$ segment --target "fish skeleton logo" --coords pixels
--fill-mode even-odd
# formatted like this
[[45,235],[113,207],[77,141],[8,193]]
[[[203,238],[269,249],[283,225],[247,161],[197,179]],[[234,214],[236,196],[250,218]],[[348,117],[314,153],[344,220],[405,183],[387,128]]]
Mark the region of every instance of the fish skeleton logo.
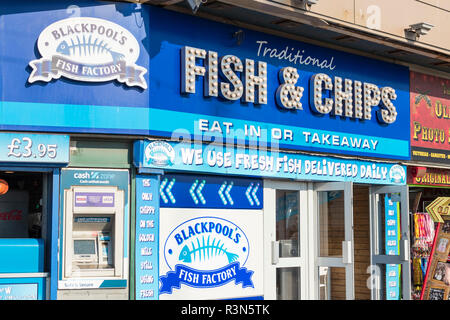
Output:
[[147,71],[144,67],[138,66],[135,63],[139,56],[140,51],[138,42],[128,30],[112,22],[98,18],[86,17],[77,17],[58,21],[46,27],[39,36],[37,46],[43,58],[36,60],[32,60],[29,64],[32,69],[28,82],[42,81],[48,82],[54,79],[58,79],[62,76],[73,80],[93,82],[101,82],[116,80],[129,86],[136,86],[146,89],[147,84],[143,76]]
[[197,288],[206,288],[222,286],[233,281],[237,285],[241,284],[243,288],[248,287],[254,287],[251,278],[254,272],[248,270],[244,266],[248,259],[250,250],[250,244],[243,230],[231,221],[216,217],[199,217],[184,222],[171,231],[164,245],[164,255],[165,261],[170,270],[167,274],[160,277],[161,283],[160,294],[166,293],[170,294],[174,288],[180,289],[182,284]]

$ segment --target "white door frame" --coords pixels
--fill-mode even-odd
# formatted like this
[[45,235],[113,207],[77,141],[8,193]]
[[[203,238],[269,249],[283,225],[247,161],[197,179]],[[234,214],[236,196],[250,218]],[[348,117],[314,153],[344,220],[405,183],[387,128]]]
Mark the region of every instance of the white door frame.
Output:
[[[314,295],[315,299],[319,299],[319,292],[318,288],[319,282],[319,267],[336,267],[345,268],[346,278],[346,300],[355,300],[354,275],[354,253],[353,230],[353,182],[325,182],[323,183],[314,183],[313,203],[314,207],[313,225],[315,229],[314,235],[315,269],[318,272],[314,272],[314,286],[315,290]],[[342,257],[320,257],[319,242],[320,233],[319,228],[319,213],[317,192],[324,191],[337,191],[341,189],[344,193],[344,215],[345,233],[344,240],[342,243]]]
[[[309,272],[307,263],[309,254],[308,239],[309,212],[308,207],[307,184],[303,182],[292,182],[268,180],[264,179],[264,184],[264,299],[271,300],[276,300],[276,272],[277,268],[300,267],[300,299],[307,299],[310,295],[308,288],[310,286],[307,276]],[[276,190],[290,190],[299,192],[299,232],[300,236],[299,243],[299,257],[279,257],[276,240]]]
[[[402,282],[401,284],[403,296],[403,300],[411,300],[411,283],[409,249],[410,251],[410,234],[409,211],[409,202],[408,197],[409,189],[407,185],[401,186],[371,186],[370,191],[370,229],[371,243],[370,247],[371,253],[371,266],[375,266],[378,264],[397,264],[402,266]],[[400,201],[401,205],[400,216],[400,232],[401,234],[399,255],[390,255],[382,254],[383,250],[380,245],[381,241],[380,236],[381,236],[380,215],[381,213],[378,204],[378,199],[379,195],[387,193],[400,193]],[[382,288],[381,281],[383,281],[382,275],[378,273],[376,268],[371,272],[377,272],[374,277],[375,282],[371,292],[371,296],[372,300],[380,300],[382,297]]]

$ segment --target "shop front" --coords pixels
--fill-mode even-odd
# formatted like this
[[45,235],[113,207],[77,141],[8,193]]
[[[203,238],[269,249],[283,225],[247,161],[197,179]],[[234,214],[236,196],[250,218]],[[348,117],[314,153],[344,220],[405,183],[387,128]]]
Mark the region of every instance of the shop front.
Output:
[[[414,299],[420,300],[425,299],[448,300],[448,295],[443,295],[448,289],[450,279],[446,279],[446,269],[450,262],[448,248],[446,244],[450,241],[448,239],[449,228],[440,228],[439,224],[445,225],[448,221],[447,212],[442,210],[436,211],[432,210],[433,205],[440,200],[450,199],[450,170],[427,167],[422,167],[408,166],[408,182],[410,193],[411,214],[412,240],[411,244],[412,274],[412,294]],[[432,285],[432,289],[443,294],[437,294],[430,297],[425,291],[428,280],[433,281]],[[441,254],[438,262],[433,256],[437,248]],[[442,236],[444,237],[441,243]]]
[[[146,140],[135,142],[135,163],[140,173],[136,181],[136,299],[354,299],[407,298],[409,282],[409,231],[407,193],[405,167],[399,164],[279,152],[275,153],[239,148]],[[252,170],[241,161],[246,158],[259,160]],[[228,165],[218,164],[219,154],[228,159]],[[188,153],[197,155],[195,160],[188,157]]]
[[[133,158],[136,171],[135,299],[410,299],[408,192],[405,167],[398,162],[409,159],[409,72],[407,68],[342,52],[156,8],[149,7],[149,18],[151,75],[149,80],[150,102],[150,134],[156,138],[135,141]],[[237,33],[243,36],[237,41],[233,35]]]
[[[410,159],[409,70],[405,67],[344,52],[145,5],[86,0],[73,3],[48,1],[0,5],[1,42],[6,43],[0,56],[1,77],[0,130],[17,133],[16,141],[8,137],[9,153],[0,177],[28,194],[30,222],[42,212],[42,229],[32,222],[19,238],[44,238],[44,267],[38,258],[20,264],[45,283],[46,294],[30,295],[25,287],[22,295],[50,299],[409,299],[409,230],[406,169],[400,162]],[[59,148],[70,151],[65,159],[44,161],[44,156],[54,155],[56,137],[65,137]],[[37,241],[34,255],[41,258],[42,241]],[[29,132],[48,138],[35,140]],[[0,293],[13,290],[2,285]],[[14,220],[14,214],[1,215]]]

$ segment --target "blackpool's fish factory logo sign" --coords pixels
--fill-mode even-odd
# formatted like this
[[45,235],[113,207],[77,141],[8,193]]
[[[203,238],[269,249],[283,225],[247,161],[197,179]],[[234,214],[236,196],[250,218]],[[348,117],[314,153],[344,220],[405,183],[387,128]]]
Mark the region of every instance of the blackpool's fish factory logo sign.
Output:
[[389,178],[391,183],[403,184],[406,183],[406,173],[404,167],[399,165],[393,165],[390,170],[389,173]]
[[41,33],[38,39],[37,46],[42,58],[30,61],[32,71],[28,80],[31,83],[38,81],[48,82],[53,79],[58,79],[62,76],[73,80],[93,82],[101,82],[116,80],[129,86],[136,86],[146,89],[147,84],[143,76],[148,70],[135,64],[140,54],[139,44],[133,35],[126,29],[112,22],[98,18],[86,17],[77,17],[58,21],[45,28]]
[[250,250],[250,244],[243,230],[231,221],[216,217],[198,217],[184,222],[171,231],[164,245],[164,255],[165,261],[170,270],[167,274],[160,277],[161,284],[160,293],[172,293],[173,288],[180,289],[182,284],[197,288],[208,288],[222,286],[233,281],[235,285],[241,284],[243,288],[248,287],[254,287],[251,278],[254,272],[244,267],[248,259]]
[[153,165],[161,167],[173,165],[175,160],[175,152],[172,146],[168,143],[164,141],[154,141],[149,143],[145,149],[145,157],[144,161],[149,165]]

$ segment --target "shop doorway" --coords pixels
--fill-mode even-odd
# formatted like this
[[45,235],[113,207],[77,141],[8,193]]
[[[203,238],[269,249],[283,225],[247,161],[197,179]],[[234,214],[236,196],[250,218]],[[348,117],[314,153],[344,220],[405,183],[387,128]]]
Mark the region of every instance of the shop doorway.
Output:
[[0,171],[0,190],[2,190],[0,197],[0,287],[6,288],[2,293],[0,299],[29,300],[43,300],[51,297],[51,270],[56,270],[56,256],[51,254],[54,247],[52,241],[52,232],[57,226],[51,213],[53,209],[52,197],[53,191],[53,176],[50,170],[44,169],[40,170],[28,168],[15,168],[12,172],[10,168]]
[[[399,206],[398,221],[402,236],[397,245],[408,245],[408,224],[403,217],[409,211],[404,187],[372,187],[368,185],[360,185],[349,182],[311,183],[264,181],[264,216],[265,278],[264,285],[265,299],[361,300],[380,299],[387,299],[386,285],[392,284],[387,277],[391,269],[384,267],[394,263],[403,266],[397,276],[399,288],[408,286],[409,274],[402,248],[396,255],[387,257],[384,250],[380,251],[380,245],[384,245],[386,238],[386,230],[382,224],[388,211],[380,201],[387,193],[390,197],[395,193],[393,200]],[[408,299],[408,294],[403,294],[400,298]]]

